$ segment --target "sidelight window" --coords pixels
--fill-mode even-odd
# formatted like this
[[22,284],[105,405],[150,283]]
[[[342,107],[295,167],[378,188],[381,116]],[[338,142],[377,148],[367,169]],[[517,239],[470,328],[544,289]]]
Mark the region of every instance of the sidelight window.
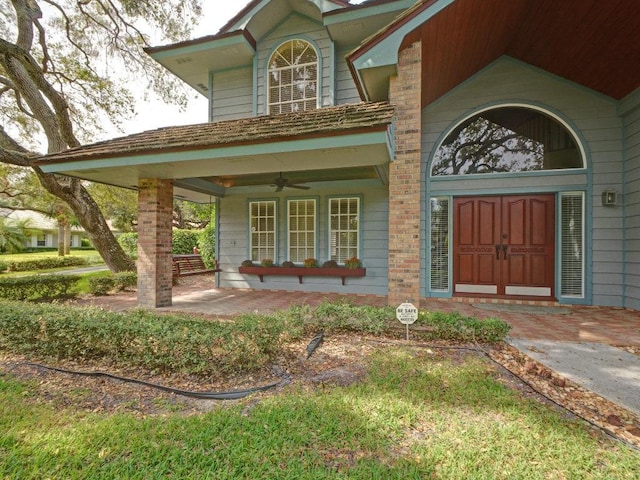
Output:
[[584,195],[580,192],[561,194],[560,217],[561,275],[561,297],[584,298]]
[[449,217],[449,197],[432,197],[431,202],[431,256],[430,291],[443,291],[445,292],[449,290],[449,230],[450,226]]

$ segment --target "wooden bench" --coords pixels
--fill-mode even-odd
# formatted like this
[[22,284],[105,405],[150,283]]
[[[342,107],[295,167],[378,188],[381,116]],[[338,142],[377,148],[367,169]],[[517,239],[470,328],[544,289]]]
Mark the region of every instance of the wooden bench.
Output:
[[207,267],[199,254],[188,254],[184,255],[173,255],[172,260],[172,268],[174,277],[203,274],[213,273],[222,271],[220,270],[217,259],[213,268],[209,268]]

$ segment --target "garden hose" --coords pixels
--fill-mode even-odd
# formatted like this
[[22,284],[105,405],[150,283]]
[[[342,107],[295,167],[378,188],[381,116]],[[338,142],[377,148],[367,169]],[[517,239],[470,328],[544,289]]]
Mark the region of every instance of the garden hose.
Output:
[[198,392],[183,390],[137,379],[118,376],[106,372],[94,371],[77,371],[54,367],[32,362],[22,362],[17,365],[30,366],[63,373],[92,377],[96,377],[107,378],[149,387],[178,395],[199,399],[216,400],[234,400],[243,398],[254,393],[268,390],[272,388],[285,386],[291,382],[291,378],[288,374],[278,367],[274,367],[273,371],[282,378],[280,381],[246,389],[223,392]]

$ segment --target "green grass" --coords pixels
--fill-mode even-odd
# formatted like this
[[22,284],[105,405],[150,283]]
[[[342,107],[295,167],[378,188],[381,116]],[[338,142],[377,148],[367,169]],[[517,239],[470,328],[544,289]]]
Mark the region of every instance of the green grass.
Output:
[[108,277],[113,274],[108,270],[103,271],[85,273],[79,274],[80,279],[74,288],[74,292],[78,294],[90,294],[90,278],[101,278]]
[[249,409],[246,403],[223,404],[206,414],[189,416],[179,413],[143,418],[128,414],[96,414],[55,407],[37,399],[33,387],[0,377],[0,478],[50,479],[201,479],[418,479],[429,478],[456,479],[634,479],[640,477],[640,453],[610,441],[548,407],[522,398],[497,381],[485,360],[472,356],[454,363],[421,350],[389,349],[374,354],[366,380],[348,387],[330,387],[309,391],[290,386],[285,392],[262,399]]

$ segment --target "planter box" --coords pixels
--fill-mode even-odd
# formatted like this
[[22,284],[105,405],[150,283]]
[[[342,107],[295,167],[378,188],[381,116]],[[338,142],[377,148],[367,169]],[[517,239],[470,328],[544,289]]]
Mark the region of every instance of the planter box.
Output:
[[263,267],[259,266],[243,267],[239,267],[239,273],[244,274],[257,275],[262,283],[264,280],[264,276],[270,275],[287,276],[297,276],[301,285],[303,276],[319,276],[340,277],[342,281],[342,285],[345,285],[345,277],[364,277],[366,274],[366,268],[351,269],[339,267],[340,268],[323,268],[317,267],[313,268],[299,267]]

